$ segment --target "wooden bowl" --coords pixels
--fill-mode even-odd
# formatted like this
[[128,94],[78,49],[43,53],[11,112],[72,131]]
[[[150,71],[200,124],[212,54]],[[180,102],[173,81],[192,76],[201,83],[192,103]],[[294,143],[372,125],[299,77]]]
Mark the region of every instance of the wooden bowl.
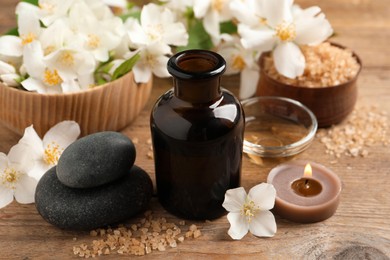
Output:
[[105,84],[92,89],[74,93],[56,94],[42,94],[15,89],[0,83],[0,120],[11,129],[22,135],[25,128],[32,125],[39,135],[42,136],[54,125],[65,120],[74,120],[80,125],[81,131],[81,135],[87,135],[96,132],[109,130],[116,131],[123,129],[133,121],[144,107],[150,95],[152,86],[152,79],[148,82],[144,84],[137,84],[134,80],[133,73],[131,72],[116,80]]
[[[267,52],[261,55],[259,62],[261,73],[256,95],[263,96],[278,96],[287,97],[299,101],[305,105],[314,113],[317,118],[319,128],[320,127],[327,127],[339,123],[349,115],[353,111],[357,98],[357,90],[356,81],[361,70],[362,66],[360,58],[354,53],[353,54],[360,66],[359,70],[354,78],[345,83],[328,87],[312,88],[294,85],[283,83],[272,78],[264,71],[264,67],[265,57],[271,53]],[[345,47],[332,43],[332,45],[345,49]]]

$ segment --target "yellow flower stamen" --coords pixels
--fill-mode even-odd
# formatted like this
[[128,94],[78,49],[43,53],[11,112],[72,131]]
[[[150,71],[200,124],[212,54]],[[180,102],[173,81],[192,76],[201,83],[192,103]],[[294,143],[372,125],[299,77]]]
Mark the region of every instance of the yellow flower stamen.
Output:
[[54,86],[62,83],[63,81],[59,75],[58,74],[57,70],[54,70],[52,71],[48,69],[46,69],[44,73],[44,77],[43,81],[50,86]]
[[45,56],[55,51],[56,47],[55,49],[55,46],[51,45],[49,46],[47,46],[44,50],[44,54]]
[[150,25],[147,30],[149,39],[153,41],[158,41],[164,33],[164,30],[162,25],[160,24],[156,24],[158,25]]
[[211,6],[212,4],[212,9],[213,9],[219,12],[222,12],[224,6],[224,2],[226,1],[223,0],[213,0]]
[[241,210],[241,215],[246,216],[248,222],[250,223],[252,219],[260,210],[259,206],[256,205],[253,200],[252,200],[248,197],[247,197],[245,202]]
[[246,64],[244,60],[241,56],[238,55],[233,58],[232,67],[234,69],[241,71],[246,67]]
[[44,156],[43,158],[46,164],[51,165],[56,165],[63,151],[57,143],[53,142],[52,143],[47,145],[45,150],[44,151]]
[[20,178],[20,177],[22,174],[18,171],[17,171],[13,168],[11,168],[7,167],[4,171],[2,175],[2,184],[7,187],[11,189],[15,189],[16,184]]
[[280,38],[281,41],[293,41],[296,37],[296,32],[295,25],[292,23],[281,22],[275,29],[276,31],[276,36]]
[[95,49],[99,47],[100,45],[100,39],[97,35],[93,34],[88,34],[88,40],[87,44],[91,49]]
[[74,58],[73,54],[69,51],[65,51],[63,52],[62,52],[58,59],[58,61],[64,65],[69,67],[73,65],[74,65]]
[[26,45],[32,42],[37,39],[37,37],[34,33],[30,32],[28,34],[22,35],[20,36],[22,40],[22,45]]

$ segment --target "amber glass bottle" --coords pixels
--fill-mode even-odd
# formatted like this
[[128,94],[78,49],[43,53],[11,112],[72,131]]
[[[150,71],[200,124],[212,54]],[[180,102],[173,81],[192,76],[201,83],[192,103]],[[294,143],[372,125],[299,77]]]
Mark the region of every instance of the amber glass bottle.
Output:
[[213,219],[223,215],[225,211],[222,206],[226,190],[238,187],[240,182],[244,123],[243,111],[239,102],[231,93],[220,88],[220,78],[225,70],[226,64],[224,59],[218,54],[210,51],[200,50],[189,50],[174,55],[168,62],[168,71],[173,77],[174,87],[158,99],[151,113],[151,130],[154,152],[156,179],[158,196],[161,203],[168,211],[178,216],[189,219]]

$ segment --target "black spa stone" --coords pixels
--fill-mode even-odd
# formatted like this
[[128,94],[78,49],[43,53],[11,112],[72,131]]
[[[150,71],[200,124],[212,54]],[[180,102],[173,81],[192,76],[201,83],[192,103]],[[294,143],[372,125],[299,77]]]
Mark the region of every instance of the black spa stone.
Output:
[[76,141],[67,147],[62,154],[58,162],[57,169],[57,175],[59,180],[65,185],[74,188],[85,188],[96,187],[108,183],[125,175],[132,166],[135,160],[136,154],[135,146],[129,138],[122,134],[115,132],[108,131],[92,134]]
[[148,174],[137,166],[133,166],[124,177],[105,185],[93,188],[83,189],[70,188],[62,184],[58,179],[56,173],[56,167],[54,167],[44,174],[37,186],[35,196],[35,205],[40,215],[48,222],[62,229],[79,230],[89,230],[122,222],[132,217],[146,209],[151,198],[153,189],[152,182]]

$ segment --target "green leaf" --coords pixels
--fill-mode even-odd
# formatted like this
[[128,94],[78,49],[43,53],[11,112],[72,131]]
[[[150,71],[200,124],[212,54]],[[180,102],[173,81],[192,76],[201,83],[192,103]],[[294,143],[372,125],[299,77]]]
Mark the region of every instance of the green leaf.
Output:
[[124,75],[132,70],[133,67],[140,57],[140,56],[139,52],[132,57],[121,64],[114,72],[112,77],[112,81],[117,79]]
[[38,3],[38,0],[22,0],[22,2],[30,3],[31,4],[36,6],[40,5]]
[[183,47],[178,47],[177,50],[180,51],[191,49],[208,49],[206,50],[212,49],[213,45],[210,35],[206,32],[203,26],[202,21],[198,20],[196,20],[193,25],[194,26],[190,27],[188,32],[189,34],[189,38],[188,45]]
[[220,23],[220,29],[221,35],[222,33],[233,34],[237,33],[237,27],[232,21],[228,21],[226,22]]
[[3,34],[6,35],[19,36],[18,29],[19,28],[13,28],[11,29],[5,33]]
[[129,18],[131,17],[136,19],[140,21],[141,11],[132,11],[134,12],[127,13],[123,15],[119,16],[122,20],[124,22]]

